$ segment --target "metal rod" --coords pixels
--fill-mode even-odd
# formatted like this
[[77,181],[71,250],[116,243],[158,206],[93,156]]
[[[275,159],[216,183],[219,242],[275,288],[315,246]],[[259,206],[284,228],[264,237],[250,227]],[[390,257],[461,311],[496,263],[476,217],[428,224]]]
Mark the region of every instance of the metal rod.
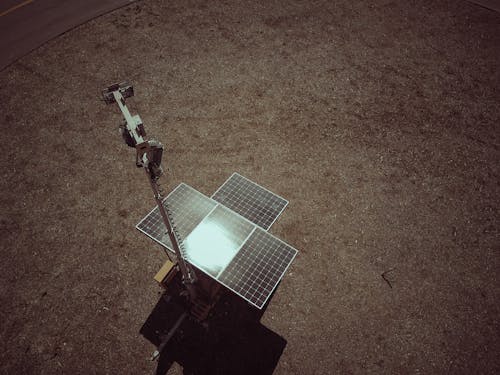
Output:
[[170,219],[165,210],[158,187],[156,183],[146,169],[145,170],[147,174],[149,179],[159,211],[164,222],[168,234],[179,265],[183,276],[183,281],[191,296],[194,298],[194,291],[191,285],[195,282],[195,278],[184,259],[181,252],[178,242],[177,238],[172,228],[172,223],[171,225]]
[[[196,276],[183,257],[179,246],[179,242],[173,229],[173,226],[162,202],[162,197],[156,182],[157,177],[155,177],[149,168],[149,164],[152,160],[141,160],[139,165],[143,167],[147,175],[154,193],[155,200],[166,228],[183,277],[183,282],[192,301],[196,296],[193,284],[196,280]],[[134,141],[136,149],[141,158],[149,158],[148,152],[143,149],[144,145],[148,151],[150,145],[145,140],[141,134],[137,130],[137,123],[135,119],[139,116],[132,116],[125,103],[125,100],[119,89],[115,89],[112,93],[114,100],[118,105],[125,119],[127,129]],[[140,154],[141,151],[145,153]]]
[[162,341],[155,351],[153,353],[151,359],[153,361],[158,358],[165,347],[170,340],[173,336],[181,324],[187,316],[187,312],[184,312],[177,320],[173,327],[172,327],[167,335]]
[[122,95],[119,91],[114,91],[113,94],[114,98],[120,109],[126,121],[128,130],[130,131],[132,136],[135,140],[137,145],[145,141],[139,133],[138,135],[133,118],[125,104],[125,100]]

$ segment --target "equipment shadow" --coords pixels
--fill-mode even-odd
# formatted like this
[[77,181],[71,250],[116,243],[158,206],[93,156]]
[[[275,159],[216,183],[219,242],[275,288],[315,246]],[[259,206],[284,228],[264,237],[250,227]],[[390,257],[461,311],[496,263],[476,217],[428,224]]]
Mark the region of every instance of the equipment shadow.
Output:
[[[248,374],[271,375],[276,367],[283,351],[287,344],[286,340],[260,323],[261,318],[267,306],[260,310],[253,307],[233,293],[226,291],[221,297],[212,311],[209,317],[203,325],[191,318],[186,318],[169,341],[160,354],[156,371],[156,375],[165,375],[175,361],[184,369],[184,375],[211,375]],[[165,292],[142,327],[140,333],[153,344],[157,347],[185,310],[181,301],[171,297]]]

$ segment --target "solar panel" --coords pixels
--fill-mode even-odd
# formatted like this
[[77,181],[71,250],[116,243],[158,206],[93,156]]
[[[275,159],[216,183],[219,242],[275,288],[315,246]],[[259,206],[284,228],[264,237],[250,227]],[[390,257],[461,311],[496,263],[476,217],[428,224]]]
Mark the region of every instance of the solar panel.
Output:
[[[259,308],[263,307],[274,290],[298,251],[280,240],[242,216],[185,184],[181,184],[165,198],[172,213],[175,225],[183,241],[186,260],[211,277]],[[154,208],[136,227],[142,232],[172,251],[172,246],[157,208]]]
[[287,205],[288,201],[235,172],[212,196],[213,199],[241,215],[267,231],[280,215]]
[[[185,184],[181,183],[162,201],[166,201],[174,218],[176,228],[181,238],[185,239],[196,227],[217,205],[217,203],[191,187]],[[173,252],[172,245],[161,216],[157,206],[151,212],[136,225],[136,228],[148,236]]]
[[276,287],[297,253],[295,249],[260,228],[256,228],[233,259],[217,279],[220,282],[253,304],[258,307],[263,307],[265,303]]

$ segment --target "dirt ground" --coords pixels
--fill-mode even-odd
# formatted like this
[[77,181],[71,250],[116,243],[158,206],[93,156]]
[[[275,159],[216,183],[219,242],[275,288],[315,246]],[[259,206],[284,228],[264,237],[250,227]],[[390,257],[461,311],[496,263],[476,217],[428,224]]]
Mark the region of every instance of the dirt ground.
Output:
[[[152,278],[164,261],[163,251],[133,227],[154,205],[148,182],[134,164],[134,151],[124,145],[116,129],[120,116],[117,106],[107,107],[99,98],[100,89],[125,78],[134,84],[137,96],[127,102],[133,113],[140,113],[148,132],[166,145],[164,186],[170,190],[183,181],[209,196],[234,170],[290,200],[290,205],[270,231],[300,251],[262,317],[261,324],[286,342],[273,374],[443,374],[496,374],[500,372],[500,241],[499,230],[500,186],[500,14],[463,1],[235,1],[139,2],[100,17],[57,38],[0,72],[1,169],[0,374],[154,374],[157,364],[147,360],[155,347],[138,332],[158,302],[160,290]],[[175,362],[167,374],[182,374],[182,366]],[[242,348],[250,354],[260,343]],[[212,361],[225,360],[216,350]]]

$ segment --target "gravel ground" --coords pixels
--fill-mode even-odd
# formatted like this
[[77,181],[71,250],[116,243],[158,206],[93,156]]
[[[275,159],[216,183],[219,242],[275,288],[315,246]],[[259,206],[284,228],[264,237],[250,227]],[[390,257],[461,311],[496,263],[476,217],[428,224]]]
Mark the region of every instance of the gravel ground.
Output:
[[[500,14],[463,1],[234,1],[171,1],[143,0],[93,20],[53,40],[0,72],[0,115],[3,148],[1,188],[0,339],[0,374],[154,374],[157,364],[147,360],[154,346],[138,333],[157,303],[160,289],[151,279],[165,259],[161,250],[133,227],[154,205],[147,181],[134,164],[134,152],[123,144],[117,132],[118,110],[100,102],[99,90],[125,78],[134,84],[137,96],[128,102],[133,112],[140,114],[149,132],[166,145],[164,185],[169,191],[182,181],[209,195],[235,170],[288,199],[291,203],[271,231],[300,251],[260,321],[262,325],[287,341],[273,374],[324,374],[409,373],[498,374],[500,370],[500,253],[499,223],[500,193]],[[182,374],[182,366],[174,363],[167,374]],[[215,351],[213,361],[224,360]]]

